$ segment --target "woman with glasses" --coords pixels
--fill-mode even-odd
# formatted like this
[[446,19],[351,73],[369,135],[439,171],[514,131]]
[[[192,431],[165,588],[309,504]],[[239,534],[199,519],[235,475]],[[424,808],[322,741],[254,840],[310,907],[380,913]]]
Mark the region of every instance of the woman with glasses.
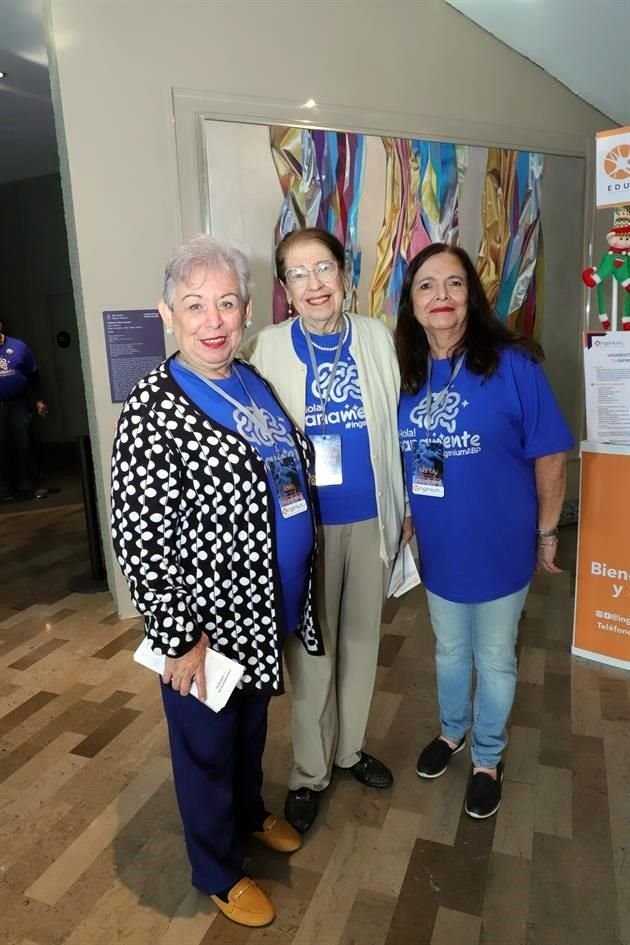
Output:
[[383,789],[394,783],[389,768],[362,750],[375,679],[385,575],[400,545],[404,514],[404,493],[397,430],[399,375],[391,333],[381,321],[347,313],[343,247],[337,238],[322,229],[309,228],[287,234],[276,250],[276,270],[289,302],[289,321],[263,329],[247,346],[247,357],[269,382],[297,426],[306,432],[315,449],[315,498],[320,522],[317,602],[326,655],[308,659],[290,638],[284,651],[293,687],[293,764],[285,810],[287,820],[302,833],[309,829],[317,815],[319,796],[329,785],[334,767],[346,770],[365,786]]

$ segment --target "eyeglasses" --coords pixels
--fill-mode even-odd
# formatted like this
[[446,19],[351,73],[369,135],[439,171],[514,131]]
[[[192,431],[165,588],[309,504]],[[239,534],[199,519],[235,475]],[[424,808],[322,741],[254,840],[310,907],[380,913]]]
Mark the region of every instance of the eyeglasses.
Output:
[[294,267],[287,270],[285,275],[286,281],[290,286],[299,288],[307,285],[309,281],[309,276],[311,271],[321,283],[328,284],[332,283],[338,275],[339,269],[339,263],[335,260],[325,260],[315,264],[312,269],[302,266]]

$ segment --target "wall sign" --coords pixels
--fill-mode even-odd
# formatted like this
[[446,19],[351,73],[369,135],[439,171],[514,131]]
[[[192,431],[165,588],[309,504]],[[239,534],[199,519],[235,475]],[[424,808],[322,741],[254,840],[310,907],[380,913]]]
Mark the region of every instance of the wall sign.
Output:
[[584,359],[587,435],[588,441],[599,443],[617,443],[630,445],[630,332],[584,332]]
[[117,310],[103,312],[104,328],[112,404],[124,402],[135,385],[151,370],[166,358],[163,323],[157,310]]

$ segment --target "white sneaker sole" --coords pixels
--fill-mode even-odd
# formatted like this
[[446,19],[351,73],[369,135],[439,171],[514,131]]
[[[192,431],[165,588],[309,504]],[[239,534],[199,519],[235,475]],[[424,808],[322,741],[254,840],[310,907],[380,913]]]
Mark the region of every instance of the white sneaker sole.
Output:
[[481,820],[490,818],[496,814],[501,805],[501,801],[500,800],[496,807],[490,812],[486,814],[479,814],[475,812],[468,810],[467,806],[464,806],[465,813],[470,817],[477,820]]

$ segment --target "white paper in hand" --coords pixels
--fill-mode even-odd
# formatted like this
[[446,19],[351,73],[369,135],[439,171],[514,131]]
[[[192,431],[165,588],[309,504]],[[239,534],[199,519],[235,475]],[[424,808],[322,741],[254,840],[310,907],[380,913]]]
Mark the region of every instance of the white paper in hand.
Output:
[[399,597],[421,583],[421,580],[408,542],[400,549],[394,562],[387,592],[387,597]]
[[[244,669],[241,665],[208,647],[206,651],[205,670],[207,697],[204,704],[216,712],[220,711],[226,704],[233,691],[243,674]],[[141,665],[162,675],[165,667],[165,656],[154,652],[146,636],[134,654],[134,660]],[[190,694],[199,699],[198,689],[195,682],[193,681]]]

